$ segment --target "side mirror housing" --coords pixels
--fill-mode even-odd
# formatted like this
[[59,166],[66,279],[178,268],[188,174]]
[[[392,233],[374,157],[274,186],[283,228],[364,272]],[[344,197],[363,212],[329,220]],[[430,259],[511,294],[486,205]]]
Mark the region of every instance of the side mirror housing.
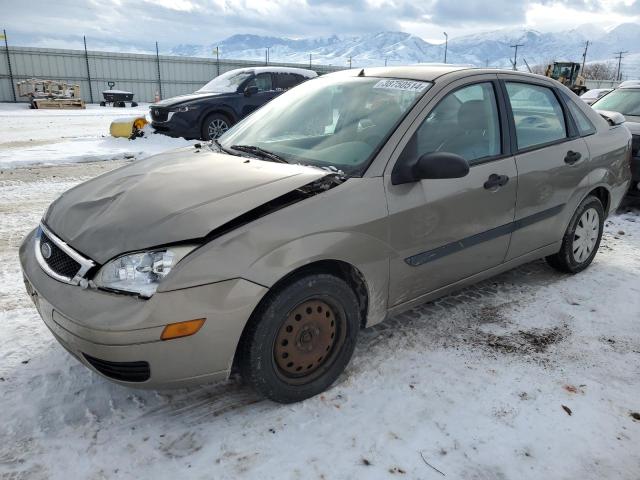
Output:
[[246,87],[244,91],[244,95],[247,97],[257,94],[259,90],[258,91],[258,87],[254,85],[255,86],[250,86]]
[[397,185],[399,184],[410,183],[425,179],[449,179],[465,177],[469,172],[469,164],[465,159],[456,154],[445,152],[432,152],[420,156],[416,161],[407,163],[394,169],[392,173],[392,184]]

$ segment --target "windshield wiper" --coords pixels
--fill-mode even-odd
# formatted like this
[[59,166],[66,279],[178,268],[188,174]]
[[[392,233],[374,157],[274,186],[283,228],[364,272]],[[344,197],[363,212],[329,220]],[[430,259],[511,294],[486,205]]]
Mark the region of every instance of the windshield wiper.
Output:
[[280,156],[274,153],[253,145],[233,145],[229,148],[239,151],[248,153],[256,156],[260,158],[268,160],[279,163],[290,163]]

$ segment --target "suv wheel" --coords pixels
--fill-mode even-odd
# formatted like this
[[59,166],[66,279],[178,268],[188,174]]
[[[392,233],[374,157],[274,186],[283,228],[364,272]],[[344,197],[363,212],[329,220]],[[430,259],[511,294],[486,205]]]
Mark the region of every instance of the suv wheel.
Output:
[[594,258],[598,250],[603,231],[604,217],[604,209],[600,200],[593,196],[588,196],[578,207],[571,220],[563,239],[560,251],[556,254],[546,258],[547,262],[554,268],[560,271],[568,273],[577,273],[587,268]]
[[360,312],[358,300],[349,285],[339,278],[325,274],[314,274],[301,277],[280,289],[261,306],[252,319],[253,323],[245,334],[241,347],[240,372],[244,380],[264,396],[277,402],[286,403],[300,401],[313,396],[327,389],[344,370],[353,353],[360,324]]
[[227,117],[219,113],[215,113],[208,116],[203,123],[202,134],[203,139],[207,140],[211,140],[216,139],[224,133],[230,128],[231,124]]

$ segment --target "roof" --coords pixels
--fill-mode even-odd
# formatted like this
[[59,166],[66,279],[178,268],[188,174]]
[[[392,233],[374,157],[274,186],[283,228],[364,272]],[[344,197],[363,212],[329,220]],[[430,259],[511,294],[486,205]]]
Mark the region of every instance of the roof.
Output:
[[334,76],[342,75],[351,76],[356,76],[364,70],[364,75],[372,77],[393,78],[397,78],[432,82],[441,77],[456,74],[461,77],[467,74],[496,74],[500,73],[515,74],[522,76],[528,76],[534,78],[541,78],[550,79],[538,75],[517,71],[500,69],[478,68],[462,65],[436,64],[416,64],[418,65],[384,67],[360,68],[335,72],[328,75]]
[[261,67],[252,67],[240,68],[233,71],[248,71],[253,72],[257,74],[266,72],[267,73],[292,73],[301,75],[308,78],[312,78],[317,77],[317,73],[313,70],[298,68],[290,67],[268,66]]

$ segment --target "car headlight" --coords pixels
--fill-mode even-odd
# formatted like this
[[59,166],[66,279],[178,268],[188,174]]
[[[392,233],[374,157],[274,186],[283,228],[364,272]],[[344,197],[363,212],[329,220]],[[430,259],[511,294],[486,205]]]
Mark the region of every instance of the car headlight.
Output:
[[172,111],[177,112],[186,112],[194,110],[198,108],[198,106],[196,105],[183,105],[185,106],[180,106],[173,109],[172,110]]
[[115,258],[104,265],[97,273],[93,280],[97,287],[125,292],[134,293],[146,298],[151,297],[156,291],[160,283],[180,260],[197,247],[197,245],[171,247],[128,254]]

